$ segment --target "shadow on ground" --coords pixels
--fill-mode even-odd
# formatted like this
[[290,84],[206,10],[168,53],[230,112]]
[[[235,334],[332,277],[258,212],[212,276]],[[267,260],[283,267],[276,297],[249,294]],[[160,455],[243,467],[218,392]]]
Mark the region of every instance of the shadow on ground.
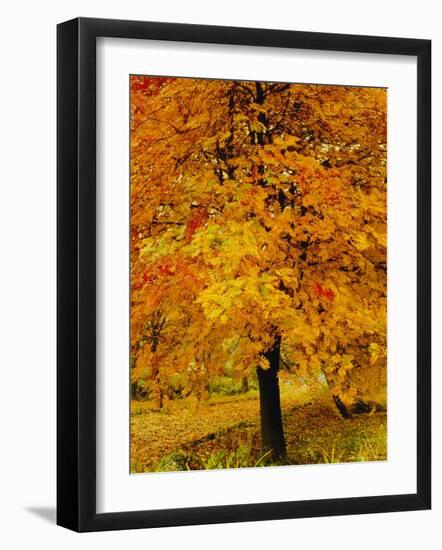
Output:
[[41,518],[50,523],[55,524],[56,522],[56,511],[55,507],[42,507],[35,506],[31,507],[26,507],[26,510],[30,513],[35,515]]

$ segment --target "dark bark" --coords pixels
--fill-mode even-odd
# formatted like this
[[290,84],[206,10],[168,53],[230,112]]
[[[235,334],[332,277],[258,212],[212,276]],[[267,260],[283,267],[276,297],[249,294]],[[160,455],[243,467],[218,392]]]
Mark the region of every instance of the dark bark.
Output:
[[369,401],[367,402],[359,398],[351,407],[351,412],[355,414],[371,413],[376,412],[386,412],[386,406],[374,401]]
[[160,383],[157,379],[158,395],[158,408],[162,409],[163,407],[164,402],[163,401],[163,392],[160,386]]
[[324,376],[328,387],[335,405],[338,411],[342,417],[347,419],[351,418],[351,414],[348,408],[336,393],[335,385],[333,380],[330,375],[323,371]]
[[351,415],[348,410],[346,406],[342,401],[337,395],[333,395],[333,400],[339,412],[343,418],[351,418]]
[[280,359],[281,337],[277,337],[274,346],[265,354],[270,366],[268,369],[263,369],[258,365],[257,370],[260,399],[261,435],[261,446],[264,453],[272,450],[272,458],[279,459],[286,457],[286,447],[283,429],[278,375]]
[[372,410],[372,405],[368,403],[361,399],[358,399],[353,405],[352,410],[355,414],[370,413]]

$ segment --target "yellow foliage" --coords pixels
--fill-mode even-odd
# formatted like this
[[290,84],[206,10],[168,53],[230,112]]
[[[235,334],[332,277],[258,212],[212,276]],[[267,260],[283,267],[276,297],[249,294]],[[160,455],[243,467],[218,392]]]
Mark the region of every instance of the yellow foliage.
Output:
[[[279,336],[291,366],[311,374],[323,369],[345,402],[354,399],[361,387],[379,382],[379,369],[386,369],[386,90],[378,89],[319,85],[256,83],[196,79],[136,77],[131,93],[131,321],[132,381],[148,377],[160,388],[178,375],[185,378],[189,393],[198,391],[230,364],[234,374],[247,372],[256,367],[269,368],[265,354]],[[360,365],[367,366],[363,381],[359,380]]]

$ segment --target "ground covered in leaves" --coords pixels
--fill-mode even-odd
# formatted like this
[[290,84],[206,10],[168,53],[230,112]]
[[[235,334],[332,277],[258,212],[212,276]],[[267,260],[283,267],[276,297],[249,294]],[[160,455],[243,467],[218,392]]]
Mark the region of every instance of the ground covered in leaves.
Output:
[[[259,419],[259,400],[256,390],[240,395],[216,397],[202,403],[186,400],[170,401],[163,410],[157,411],[149,401],[133,401],[131,413],[131,472],[167,471],[264,466],[272,464],[268,456],[262,454],[260,448]],[[306,464],[386,460],[386,414],[381,412],[370,414],[358,414],[349,419],[341,418],[331,403],[323,399],[311,400],[308,394],[281,389],[283,418],[287,449],[287,460],[282,464]]]

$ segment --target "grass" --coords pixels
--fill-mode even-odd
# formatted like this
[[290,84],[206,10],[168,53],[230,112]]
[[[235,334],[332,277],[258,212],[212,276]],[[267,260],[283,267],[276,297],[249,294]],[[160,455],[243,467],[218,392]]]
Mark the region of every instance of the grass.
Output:
[[326,464],[349,462],[358,462],[381,461],[386,460],[386,429],[382,419],[376,419],[380,422],[377,430],[367,426],[367,431],[361,431],[353,434],[351,430],[344,430],[339,439],[338,444],[334,440],[334,434],[330,434],[329,439],[321,437],[321,443],[317,445],[309,446],[306,451],[306,458],[303,457],[305,453],[299,452],[298,456],[301,457],[301,463],[328,463]]
[[264,454],[256,460],[252,449],[246,445],[242,445],[232,451],[221,450],[215,451],[206,456],[199,456],[194,452],[187,452],[183,450],[179,450],[163,456],[156,466],[154,471],[171,471],[224,469],[254,467],[261,467],[270,464],[266,460],[270,454],[270,451]]
[[354,415],[351,419],[343,419],[334,413],[333,409],[321,402],[317,402],[302,407],[286,418],[286,437],[289,450],[289,463],[298,464],[332,463],[353,462],[378,461],[387,460],[386,413]]
[[[131,469],[133,473],[151,471],[173,471],[257,467],[275,464],[260,449],[259,416],[259,403],[256,389],[246,393],[214,396],[208,402],[193,404],[183,400],[171,401],[164,411],[157,412],[149,402],[132,402],[131,421]],[[283,420],[287,447],[287,460],[276,464],[323,464],[387,460],[386,413],[354,415],[351,419],[345,420],[338,415],[331,404],[320,399],[309,403],[307,393],[290,387],[282,387]]]

